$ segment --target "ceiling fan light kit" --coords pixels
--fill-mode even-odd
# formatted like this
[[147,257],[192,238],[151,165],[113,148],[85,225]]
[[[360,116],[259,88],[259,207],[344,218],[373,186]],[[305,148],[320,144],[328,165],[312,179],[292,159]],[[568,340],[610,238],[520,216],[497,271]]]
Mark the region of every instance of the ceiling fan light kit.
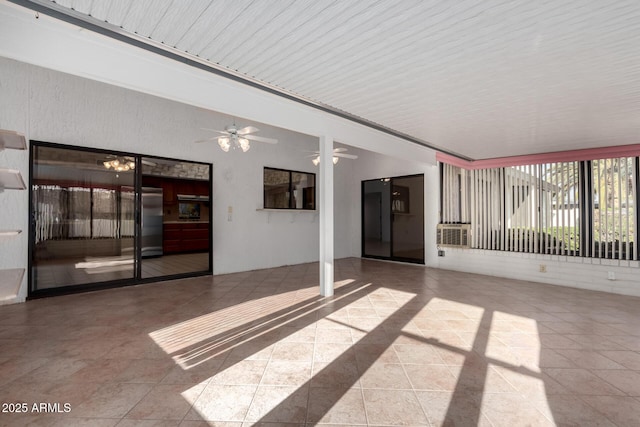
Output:
[[260,131],[259,129],[252,126],[247,126],[241,129],[237,129],[236,124],[226,126],[224,131],[212,129],[202,129],[220,133],[223,135],[203,140],[199,140],[198,143],[216,140],[221,149],[225,152],[229,152],[230,149],[240,149],[244,152],[247,152],[251,148],[250,141],[255,141],[273,144],[278,143],[277,139],[258,136],[250,134]]
[[[341,157],[349,159],[357,159],[358,155],[346,154],[347,148],[335,148],[333,151],[333,155],[332,160],[334,165],[336,165]],[[312,157],[312,163],[317,167],[320,163],[320,155],[319,151],[314,151],[312,155],[306,157]]]
[[[318,166],[320,162],[320,157],[318,156],[312,159],[312,163],[316,166]],[[338,163],[339,159],[338,157],[334,156],[332,159],[334,165],[336,165]]]

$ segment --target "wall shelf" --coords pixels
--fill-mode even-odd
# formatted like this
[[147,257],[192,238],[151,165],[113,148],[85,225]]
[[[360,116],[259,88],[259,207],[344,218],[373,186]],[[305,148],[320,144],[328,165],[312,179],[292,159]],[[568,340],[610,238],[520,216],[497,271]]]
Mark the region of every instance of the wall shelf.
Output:
[[19,292],[25,270],[24,268],[14,268],[12,269],[4,269],[0,270],[0,302],[11,300],[17,297]]
[[17,132],[5,130],[0,129],[0,151],[7,149],[25,150],[27,149],[25,136]]
[[19,171],[10,169],[0,169],[0,191],[7,189],[24,190],[26,189],[26,185]]

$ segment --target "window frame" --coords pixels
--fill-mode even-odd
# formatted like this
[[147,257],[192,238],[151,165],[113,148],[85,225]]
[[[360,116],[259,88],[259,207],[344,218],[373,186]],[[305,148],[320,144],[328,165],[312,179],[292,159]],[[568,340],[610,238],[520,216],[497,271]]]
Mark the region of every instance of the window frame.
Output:
[[[636,207],[640,198],[640,157],[636,155],[606,155],[587,159],[553,161],[516,165],[469,169],[447,162],[440,162],[440,224],[471,223],[473,232],[472,249],[580,257],[624,261],[639,261],[640,212]],[[618,239],[595,237],[600,236],[603,225],[595,220],[598,209],[598,217],[602,217],[602,195],[593,193],[601,185],[594,176],[594,165],[602,161],[604,171],[608,162],[612,165],[605,178],[618,183],[610,189],[616,201],[624,195],[626,205],[624,214],[615,205],[604,209],[605,218],[612,212],[611,227],[605,222],[605,234],[620,235]],[[504,206],[498,206],[503,224],[496,229],[501,235],[497,241],[486,236],[488,229],[491,235],[494,230],[488,227],[486,207],[493,204],[487,197],[492,196],[487,181],[501,186]],[[563,200],[550,201],[551,205],[545,205],[544,170],[555,165],[561,168],[559,183],[550,184],[555,186],[573,183],[563,196]],[[531,190],[536,191],[535,200],[531,199],[524,222],[532,222],[533,241],[527,232],[521,233],[522,225],[507,228],[508,219],[522,203],[520,193],[530,196]],[[469,173],[477,178],[467,190],[477,202],[468,206],[470,218],[462,218],[462,197],[457,197],[454,193],[463,191],[459,177]],[[523,188],[518,180],[508,179],[511,169],[524,171],[535,178],[534,188]],[[561,215],[562,225],[553,225],[553,215]],[[619,177],[623,170],[628,179],[623,185]],[[519,242],[515,247],[509,243],[509,239]],[[574,211],[570,216],[566,217],[566,211]],[[629,206],[633,206],[633,211],[629,213]],[[523,222],[522,216],[515,221]],[[556,240],[562,243],[556,246]],[[474,209],[481,209],[479,214]]]
[[[286,210],[297,211],[313,211],[317,210],[317,206],[316,202],[317,198],[317,183],[316,174],[312,172],[294,170],[264,166],[262,175],[263,179],[263,209],[288,211]],[[288,179],[289,207],[281,207],[267,206],[267,191],[266,184],[264,181],[264,177],[267,170],[281,172],[287,172],[289,177]],[[313,176],[313,194],[312,207],[308,208],[304,206],[300,208],[291,205],[294,199],[290,196],[293,194],[293,173],[298,173]]]

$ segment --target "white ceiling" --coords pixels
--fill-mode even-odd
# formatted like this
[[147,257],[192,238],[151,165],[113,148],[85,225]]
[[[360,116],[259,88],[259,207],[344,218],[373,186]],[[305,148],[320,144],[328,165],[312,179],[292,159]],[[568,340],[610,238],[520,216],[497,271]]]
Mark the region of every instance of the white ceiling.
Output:
[[640,0],[513,1],[479,0],[434,1],[416,0],[343,1],[333,0],[58,0],[54,3],[187,53],[274,86],[412,136],[439,147],[476,159],[640,143]]

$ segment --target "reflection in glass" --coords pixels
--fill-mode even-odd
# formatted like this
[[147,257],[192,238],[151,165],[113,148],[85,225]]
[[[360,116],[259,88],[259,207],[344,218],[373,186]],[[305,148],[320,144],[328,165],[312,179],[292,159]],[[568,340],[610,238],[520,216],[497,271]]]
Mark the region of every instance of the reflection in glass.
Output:
[[62,148],[34,146],[34,158],[32,188],[35,241],[33,257],[33,282],[35,290],[134,278],[134,223],[133,219],[134,199],[131,192],[134,184],[134,170],[120,171],[106,169],[103,163],[117,156]]
[[209,222],[210,212],[210,196],[209,165],[188,162],[142,157],[141,162],[142,175],[141,210],[141,277],[148,278],[199,272],[210,271],[210,245],[211,231]]
[[264,168],[264,208],[282,209],[286,209],[290,208],[290,175],[289,171],[286,171]]
[[264,208],[269,209],[292,209],[315,210],[315,174],[309,173],[285,170],[273,169],[265,167],[263,179],[264,185]]
[[291,207],[297,209],[315,209],[315,175],[311,173],[296,172],[292,172],[291,175],[293,197],[291,201]]
[[386,257],[390,257],[391,253],[391,215],[389,207],[391,202],[390,197],[390,191],[391,185],[388,179],[365,181],[363,187],[363,247],[365,256]]
[[424,175],[392,178],[392,221],[393,227],[392,231],[393,241],[392,258],[424,262]]

